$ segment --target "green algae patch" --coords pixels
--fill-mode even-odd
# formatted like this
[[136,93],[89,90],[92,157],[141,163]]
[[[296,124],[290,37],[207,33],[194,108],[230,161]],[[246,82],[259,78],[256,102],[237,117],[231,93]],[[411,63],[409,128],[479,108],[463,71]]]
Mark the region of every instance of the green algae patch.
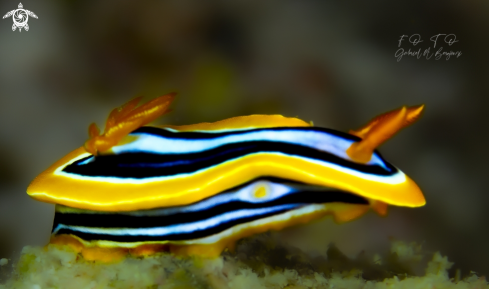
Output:
[[235,252],[226,252],[218,258],[213,259],[191,258],[180,258],[167,253],[143,258],[129,257],[117,263],[109,264],[84,260],[81,256],[67,248],[50,245],[44,248],[27,246],[23,250],[19,261],[14,266],[11,276],[0,284],[0,289],[15,288],[146,288],[150,289],[165,288],[183,289],[188,288],[244,288],[260,289],[271,288],[275,289],[332,288],[338,289],[345,288],[351,289],[362,288],[372,289],[379,288],[447,288],[452,289],[489,288],[485,278],[473,274],[463,279],[450,277],[448,271],[454,264],[438,252],[429,256],[423,253],[419,244],[393,241],[391,250],[382,254],[368,255],[364,252],[353,258],[346,257],[337,247],[330,245],[325,256],[312,256],[299,249],[281,243],[265,234],[239,242]]

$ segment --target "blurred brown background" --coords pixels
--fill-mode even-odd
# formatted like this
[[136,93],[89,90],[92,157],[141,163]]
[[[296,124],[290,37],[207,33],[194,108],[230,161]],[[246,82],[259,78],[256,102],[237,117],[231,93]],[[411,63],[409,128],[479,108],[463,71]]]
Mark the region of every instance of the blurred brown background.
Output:
[[[89,123],[96,121],[101,127],[111,109],[138,95],[143,95],[148,99],[173,91],[179,93],[172,112],[160,122],[183,124],[217,120],[238,115],[261,113],[297,116],[318,125],[345,131],[359,127],[377,114],[405,105],[426,104],[426,111],[421,120],[386,143],[381,149],[385,157],[415,180],[424,191],[428,204],[418,209],[391,207],[388,218],[381,218],[371,213],[359,220],[339,226],[328,220],[280,233],[297,244],[321,251],[331,239],[346,253],[357,254],[360,250],[375,251],[388,245],[388,237],[424,243],[428,252],[439,250],[466,273],[470,270],[489,275],[489,251],[487,174],[489,71],[489,1],[376,1],[246,0],[186,0],[148,1],[23,1],[24,8],[37,14],[39,19],[29,18],[30,31],[12,32],[12,18],[0,20],[0,257],[16,258],[24,245],[43,245],[48,241],[53,215],[53,205],[33,201],[24,192],[31,180],[55,161],[85,142]],[[449,47],[440,36],[437,48],[462,52],[462,57],[438,60],[405,56],[399,63],[394,56],[400,36],[418,33],[424,41],[415,47],[406,40],[400,46],[405,49],[434,49],[430,37],[440,33],[455,34],[458,42]],[[0,9],[4,13],[17,8],[17,1],[1,1]]]

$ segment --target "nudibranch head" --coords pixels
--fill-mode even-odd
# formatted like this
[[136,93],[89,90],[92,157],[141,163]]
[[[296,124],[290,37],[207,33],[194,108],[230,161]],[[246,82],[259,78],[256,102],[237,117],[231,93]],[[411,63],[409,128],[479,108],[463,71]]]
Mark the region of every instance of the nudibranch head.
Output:
[[38,200],[57,204],[53,235],[70,235],[87,246],[135,248],[139,246],[164,244],[173,246],[174,250],[190,254],[215,255],[241,237],[272,229],[278,229],[330,214],[339,222],[349,221],[361,215],[370,207],[383,216],[389,205],[416,207],[425,205],[425,199],[418,186],[400,170],[384,160],[375,148],[402,128],[416,120],[423,110],[423,106],[401,108],[375,118],[364,128],[348,133],[312,126],[303,120],[275,115],[256,115],[236,117],[217,122],[180,126],[143,126],[168,111],[173,95],[166,95],[136,108],[138,98],[111,112],[103,135],[93,123],[89,129],[90,138],[84,146],[72,152],[54,164],[33,181],[27,191],[30,196]]

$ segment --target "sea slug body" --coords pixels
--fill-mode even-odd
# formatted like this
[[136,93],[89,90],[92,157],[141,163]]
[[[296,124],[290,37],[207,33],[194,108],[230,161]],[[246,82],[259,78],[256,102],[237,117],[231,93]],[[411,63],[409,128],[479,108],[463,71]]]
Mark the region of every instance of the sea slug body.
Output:
[[232,249],[237,239],[264,231],[280,229],[331,214],[339,223],[357,218],[372,208],[381,215],[385,215],[388,205],[416,207],[425,205],[425,199],[417,185],[401,171],[383,159],[375,148],[398,131],[416,120],[423,110],[423,106],[406,107],[381,115],[360,130],[347,133],[313,126],[297,118],[288,118],[278,115],[256,115],[236,117],[218,122],[181,126],[143,126],[167,112],[174,95],[167,95],[136,107],[140,99],[133,100],[111,112],[103,135],[93,123],[89,129],[90,138],[85,145],[64,157],[36,178],[28,188],[28,194],[35,199],[56,204],[52,243],[77,244],[81,251],[90,249],[92,259],[111,259],[107,252],[115,250],[127,253],[150,247],[149,251],[168,250],[179,254],[209,256],[219,255],[226,247]]

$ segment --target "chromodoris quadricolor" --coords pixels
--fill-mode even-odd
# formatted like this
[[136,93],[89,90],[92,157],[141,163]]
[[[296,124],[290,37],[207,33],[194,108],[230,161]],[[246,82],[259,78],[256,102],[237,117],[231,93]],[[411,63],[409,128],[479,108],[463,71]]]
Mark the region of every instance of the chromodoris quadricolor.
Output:
[[164,250],[186,255],[217,256],[226,248],[232,248],[237,239],[271,229],[276,230],[331,214],[338,223],[356,219],[371,208],[381,215],[386,215],[387,205],[417,207],[425,205],[425,199],[417,185],[401,171],[383,159],[375,148],[402,128],[415,121],[423,111],[423,106],[405,107],[378,116],[361,129],[347,133],[314,126],[297,118],[289,118],[278,115],[253,115],[236,117],[212,123],[178,126],[144,126],[166,112],[175,95],[169,94],[155,99],[138,107],[139,97],[112,111],[102,135],[95,124],[89,126],[90,139],[83,146],[68,154],[37,177],[28,187],[27,194],[38,200],[57,204],[51,242],[70,245],[80,250],[87,259],[110,260],[128,253],[143,254]]

